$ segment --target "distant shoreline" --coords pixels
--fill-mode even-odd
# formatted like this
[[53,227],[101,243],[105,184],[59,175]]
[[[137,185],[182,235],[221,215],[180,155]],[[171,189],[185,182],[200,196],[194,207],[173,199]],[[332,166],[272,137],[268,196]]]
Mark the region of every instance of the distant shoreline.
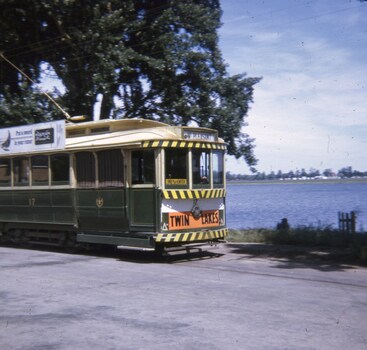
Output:
[[247,185],[262,184],[266,185],[275,184],[295,184],[293,185],[302,184],[325,184],[348,183],[367,183],[367,178],[350,178],[338,179],[333,178],[329,179],[297,179],[275,180],[227,180],[227,185]]

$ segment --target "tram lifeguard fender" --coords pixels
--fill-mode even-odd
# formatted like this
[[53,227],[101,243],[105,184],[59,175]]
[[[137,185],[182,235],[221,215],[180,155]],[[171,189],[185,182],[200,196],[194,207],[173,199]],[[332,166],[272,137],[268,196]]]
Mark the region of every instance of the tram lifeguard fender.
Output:
[[159,233],[154,240],[158,243],[181,242],[207,241],[217,239],[223,239],[228,236],[228,228],[223,228],[225,229],[211,230],[195,232],[173,233]]

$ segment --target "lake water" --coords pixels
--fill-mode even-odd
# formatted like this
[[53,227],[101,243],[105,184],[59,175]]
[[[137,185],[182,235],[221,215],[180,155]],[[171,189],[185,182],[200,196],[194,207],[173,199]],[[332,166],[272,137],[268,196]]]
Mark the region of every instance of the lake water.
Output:
[[291,184],[287,183],[271,184],[234,184],[228,183],[227,188],[227,227],[232,229],[247,228],[274,228],[282,218],[287,218],[291,227],[305,226],[324,227],[329,225],[333,228],[338,228],[338,212],[348,212],[355,211],[357,215],[357,231],[367,231],[367,183],[321,183]]

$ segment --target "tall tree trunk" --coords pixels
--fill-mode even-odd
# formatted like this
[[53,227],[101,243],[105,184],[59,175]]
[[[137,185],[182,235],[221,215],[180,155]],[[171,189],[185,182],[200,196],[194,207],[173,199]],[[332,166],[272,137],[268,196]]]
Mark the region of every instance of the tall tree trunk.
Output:
[[101,107],[100,112],[100,119],[107,119],[111,116],[111,112],[114,106],[113,97],[113,95],[109,93],[106,93],[102,95]]

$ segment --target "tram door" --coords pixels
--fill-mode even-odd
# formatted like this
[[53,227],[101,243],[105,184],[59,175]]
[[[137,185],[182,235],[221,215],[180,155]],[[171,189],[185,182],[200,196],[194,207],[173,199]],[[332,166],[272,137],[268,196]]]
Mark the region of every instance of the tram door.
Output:
[[131,152],[131,181],[132,185],[130,191],[130,229],[133,231],[154,231],[155,227],[155,222],[157,210],[157,199],[155,181],[155,161],[154,150],[140,150]]

